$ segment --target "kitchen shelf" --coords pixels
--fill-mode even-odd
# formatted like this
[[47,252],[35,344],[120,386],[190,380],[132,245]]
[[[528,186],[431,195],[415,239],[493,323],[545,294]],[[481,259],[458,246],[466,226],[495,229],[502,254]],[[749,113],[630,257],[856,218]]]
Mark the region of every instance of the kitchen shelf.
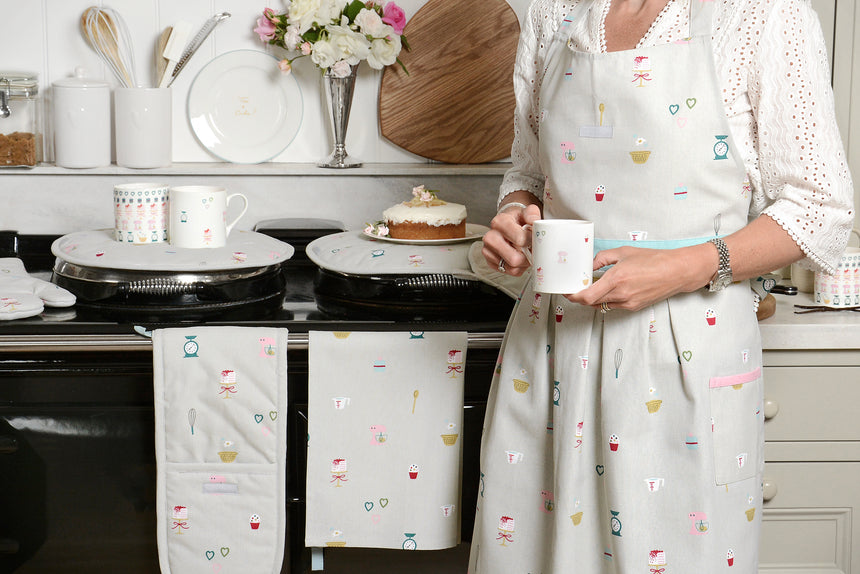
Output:
[[512,164],[508,162],[481,164],[407,163],[367,163],[357,168],[340,169],[320,168],[314,163],[282,163],[268,162],[257,164],[239,164],[219,162],[178,162],[169,167],[150,169],[133,169],[121,167],[114,164],[100,168],[74,169],[59,167],[52,164],[41,164],[31,168],[13,168],[3,169],[0,174],[7,175],[45,176],[66,175],[91,176],[118,175],[138,176],[143,174],[164,175],[266,176],[366,176],[370,177],[395,176],[502,176]]

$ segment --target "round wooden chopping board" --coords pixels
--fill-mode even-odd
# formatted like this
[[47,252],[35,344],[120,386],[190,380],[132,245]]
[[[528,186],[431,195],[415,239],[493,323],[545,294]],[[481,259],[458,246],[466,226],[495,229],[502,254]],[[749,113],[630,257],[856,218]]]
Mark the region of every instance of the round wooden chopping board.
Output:
[[412,51],[402,50],[399,57],[409,71],[408,75],[397,65],[388,66],[383,73],[379,98],[379,116],[382,135],[393,143],[419,156],[447,163],[481,163],[499,160],[509,156],[514,135],[513,122],[515,102],[512,79],[520,28],[516,14],[505,0],[429,0],[407,23],[404,32]]

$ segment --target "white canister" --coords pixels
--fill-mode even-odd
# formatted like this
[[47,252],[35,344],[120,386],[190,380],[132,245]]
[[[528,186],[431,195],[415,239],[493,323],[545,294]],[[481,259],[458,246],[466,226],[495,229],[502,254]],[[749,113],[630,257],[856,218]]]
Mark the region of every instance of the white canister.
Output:
[[75,70],[75,77],[61,79],[53,83],[54,152],[56,164],[61,167],[74,168],[91,168],[111,165],[111,124],[110,87],[107,83],[86,78],[86,72],[80,67]]

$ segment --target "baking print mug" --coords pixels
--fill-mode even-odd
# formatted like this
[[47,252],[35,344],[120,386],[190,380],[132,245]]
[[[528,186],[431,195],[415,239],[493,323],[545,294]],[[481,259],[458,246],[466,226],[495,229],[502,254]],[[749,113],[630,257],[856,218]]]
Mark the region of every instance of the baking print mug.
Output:
[[[814,297],[816,303],[832,307],[847,307],[860,306],[860,247],[849,247],[843,252],[835,273],[831,276],[820,272],[814,273]],[[852,233],[860,238],[860,230],[854,229]]]
[[137,244],[164,243],[168,242],[168,215],[169,187],[162,183],[127,183],[115,185],[113,193],[115,228],[115,239],[119,242]]
[[593,257],[594,225],[592,221],[561,219],[543,219],[533,222],[532,230],[531,262],[534,270],[535,290],[544,293],[557,293],[562,294],[575,293],[591,285],[593,274]]
[[[232,228],[248,209],[248,199],[241,192],[228,195],[225,187],[201,185],[170,187],[169,216],[169,241],[172,246],[184,248],[212,248],[223,247]],[[227,224],[227,208],[232,198],[240,198],[244,204],[240,214]]]

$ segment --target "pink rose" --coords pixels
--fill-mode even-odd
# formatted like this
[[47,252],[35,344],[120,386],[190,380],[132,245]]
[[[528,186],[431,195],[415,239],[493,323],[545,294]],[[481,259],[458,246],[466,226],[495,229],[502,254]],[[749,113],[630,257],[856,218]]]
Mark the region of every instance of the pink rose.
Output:
[[300,47],[302,55],[307,56],[311,54],[312,52],[312,47],[311,43],[306,41],[306,42],[302,43]]
[[253,31],[258,34],[261,40],[265,42],[274,38],[276,30],[271,18],[275,13],[269,8],[264,9],[264,16],[257,19],[257,26]]
[[278,66],[281,71],[285,74],[287,74],[291,73],[291,64],[290,60],[286,59],[285,59],[278,61]]
[[346,60],[340,60],[332,65],[330,69],[333,76],[338,78],[342,78],[350,75],[351,71],[351,67]]
[[393,2],[389,2],[384,5],[382,21],[391,26],[398,35],[402,34],[404,28],[406,24],[406,16],[403,10]]

